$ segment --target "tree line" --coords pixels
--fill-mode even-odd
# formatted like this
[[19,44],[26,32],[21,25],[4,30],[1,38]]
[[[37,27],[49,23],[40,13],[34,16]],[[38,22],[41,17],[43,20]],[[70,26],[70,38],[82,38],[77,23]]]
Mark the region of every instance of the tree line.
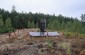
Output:
[[[1,22],[2,20],[3,24],[2,26],[1,23],[0,23],[0,32],[10,32],[8,31],[17,29],[30,28],[39,28],[40,23],[39,23],[41,19],[46,19],[46,28],[48,29],[60,31],[74,32],[81,33],[85,34],[85,22],[83,21],[81,21],[76,18],[63,16],[61,14],[57,16],[53,15],[55,14],[52,15],[40,13],[33,13],[31,12],[27,13],[22,11],[21,13],[20,13],[15,10],[15,6],[13,6],[12,9],[12,11],[10,12],[3,9],[0,9],[0,19],[1,21],[0,22]],[[83,17],[82,19],[84,19]]]

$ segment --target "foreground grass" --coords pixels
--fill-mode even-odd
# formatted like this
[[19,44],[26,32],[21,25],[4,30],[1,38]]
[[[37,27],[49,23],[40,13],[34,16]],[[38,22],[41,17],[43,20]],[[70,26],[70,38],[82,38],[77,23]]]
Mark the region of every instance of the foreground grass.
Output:
[[[37,31],[37,29],[26,29],[24,30],[20,30],[18,34],[18,31],[16,31],[16,37],[12,32],[12,36],[9,38],[7,34],[2,35],[0,38],[0,51],[1,53],[0,54],[9,54],[7,55],[13,54],[17,55],[18,52],[18,55],[24,55],[24,53],[27,54],[33,54],[34,52],[34,55],[40,54],[38,55],[80,55],[84,54],[85,46],[85,39],[84,38],[80,38],[80,36],[78,39],[76,35],[76,38],[74,33],[70,33],[70,35],[68,35],[68,32],[63,34],[64,35],[62,35],[58,37],[31,37],[28,35],[28,31]],[[35,48],[37,52],[36,53],[36,54],[35,53],[35,49],[34,51]],[[13,51],[12,52],[12,53],[9,52]]]
[[76,38],[85,39],[85,34],[75,33],[69,32],[65,32],[64,34],[66,38]]

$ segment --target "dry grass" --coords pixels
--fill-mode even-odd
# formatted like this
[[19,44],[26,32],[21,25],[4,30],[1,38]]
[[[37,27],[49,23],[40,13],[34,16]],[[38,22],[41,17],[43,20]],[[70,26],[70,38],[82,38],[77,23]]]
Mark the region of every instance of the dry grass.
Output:
[[[10,54],[14,53],[12,54],[17,54],[17,52],[21,55],[20,53],[22,52],[23,54],[23,51],[27,51],[28,50],[24,50],[22,49],[27,48],[29,50],[27,46],[30,46],[31,44],[31,48],[35,48],[34,49],[38,48],[39,51],[36,53],[41,55],[45,54],[43,55],[84,55],[85,53],[85,39],[77,38],[72,37],[74,38],[67,38],[63,35],[62,35],[59,37],[30,37],[28,33],[30,31],[36,31],[39,29],[23,29],[21,30],[16,30],[15,35],[14,33],[10,33],[13,35],[9,37],[8,33],[3,35],[0,35],[0,55],[2,54],[2,55],[6,53],[10,55]],[[8,52],[11,51],[12,51],[12,53]],[[27,54],[29,54],[28,51]]]

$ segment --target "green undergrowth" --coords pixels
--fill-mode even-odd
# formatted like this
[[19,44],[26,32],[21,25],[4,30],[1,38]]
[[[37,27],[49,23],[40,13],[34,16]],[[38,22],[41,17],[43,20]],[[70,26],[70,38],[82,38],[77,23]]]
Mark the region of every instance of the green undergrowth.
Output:
[[85,38],[85,34],[76,33],[68,32],[64,32],[65,37],[68,38],[83,38],[81,39]]
[[13,32],[16,30],[14,28],[5,26],[1,26],[0,29],[0,33],[4,33]]

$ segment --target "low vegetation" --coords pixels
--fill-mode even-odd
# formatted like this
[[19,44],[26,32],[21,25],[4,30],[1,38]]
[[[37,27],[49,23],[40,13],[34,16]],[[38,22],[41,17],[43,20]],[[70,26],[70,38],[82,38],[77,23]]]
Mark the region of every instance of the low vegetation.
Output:
[[11,34],[10,38],[8,34],[6,34],[0,35],[0,54],[5,55],[3,54],[14,55],[22,55],[26,54],[39,55],[84,55],[85,54],[85,50],[84,52],[85,48],[85,38],[80,38],[72,37],[69,35],[68,39],[66,36],[62,35],[59,37],[31,37],[28,35],[28,31],[37,31],[37,28],[36,30],[34,29],[22,29],[24,30],[20,29],[22,30],[16,30],[14,34],[14,32],[11,32]]

